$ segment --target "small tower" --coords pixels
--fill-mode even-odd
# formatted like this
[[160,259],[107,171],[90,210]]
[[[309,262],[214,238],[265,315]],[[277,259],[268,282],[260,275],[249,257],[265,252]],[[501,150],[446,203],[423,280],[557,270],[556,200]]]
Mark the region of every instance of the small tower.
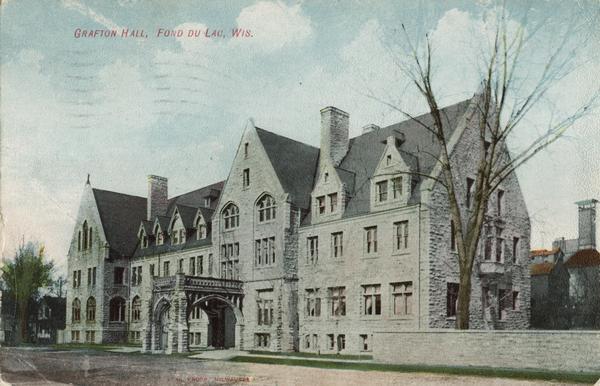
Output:
[[578,206],[578,249],[596,249],[596,205],[599,200],[592,199],[576,202]]

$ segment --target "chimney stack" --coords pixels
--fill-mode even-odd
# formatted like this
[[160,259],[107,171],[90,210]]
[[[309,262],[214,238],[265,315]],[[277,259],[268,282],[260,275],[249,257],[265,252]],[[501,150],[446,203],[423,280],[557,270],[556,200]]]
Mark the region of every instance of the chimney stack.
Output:
[[579,225],[578,230],[578,246],[579,250],[584,249],[596,249],[596,226],[595,222],[596,218],[596,205],[598,201],[594,199],[576,202],[578,206],[578,221]]
[[153,219],[158,215],[165,215],[167,210],[168,202],[168,180],[164,177],[153,175],[148,175],[148,186],[147,209],[147,220],[151,221]]
[[332,106],[324,107],[320,112],[321,114],[321,158],[328,157],[332,160],[334,166],[338,166],[348,151],[349,141],[349,114]]
[[379,130],[381,128],[377,125],[373,124],[368,124],[362,127],[362,134],[364,134],[375,131]]

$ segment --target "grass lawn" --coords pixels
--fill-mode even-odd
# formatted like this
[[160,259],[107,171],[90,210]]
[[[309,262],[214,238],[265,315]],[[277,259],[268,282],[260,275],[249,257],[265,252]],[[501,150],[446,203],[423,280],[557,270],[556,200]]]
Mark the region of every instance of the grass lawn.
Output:
[[57,344],[50,346],[54,349],[60,350],[61,349],[88,349],[93,350],[104,351],[116,349],[122,347],[140,347],[142,346],[131,344],[101,344],[79,343],[69,343],[65,344]]
[[528,380],[540,380],[570,382],[593,384],[600,378],[600,373],[564,372],[535,370],[471,367],[452,367],[436,366],[414,365],[400,365],[369,363],[344,362],[328,361],[318,361],[307,359],[279,358],[252,356],[238,356],[229,360],[235,362],[243,362],[265,364],[274,364],[294,366],[300,366],[331,369],[374,371],[416,372],[435,373],[468,376],[495,377]]
[[251,354],[258,355],[286,356],[313,358],[339,359],[352,360],[371,360],[373,359],[372,355],[356,355],[334,354],[322,354],[303,352],[276,352],[270,351],[251,350],[247,351]]

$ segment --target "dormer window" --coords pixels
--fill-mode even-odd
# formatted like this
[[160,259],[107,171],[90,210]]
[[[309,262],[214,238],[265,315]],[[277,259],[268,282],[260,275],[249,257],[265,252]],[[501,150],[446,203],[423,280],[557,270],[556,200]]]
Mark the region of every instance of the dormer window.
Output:
[[204,200],[204,205],[206,208],[210,208],[211,203],[211,199],[210,197],[206,197]]
[[333,193],[328,195],[329,198],[330,210],[331,213],[336,212],[337,208],[338,200],[338,195],[337,193]]
[[197,228],[197,240],[204,239],[207,237],[207,230],[206,225],[202,224],[199,224]]
[[321,214],[325,214],[326,206],[325,200],[325,196],[320,196],[315,199],[317,199],[318,213]]
[[399,198],[402,194],[403,191],[402,186],[403,178],[401,177],[396,177],[392,179],[393,198],[395,199]]
[[258,219],[259,223],[270,221],[275,219],[276,215],[276,206],[273,197],[267,194],[262,197],[258,202],[257,206],[258,212]]
[[148,237],[143,229],[140,232],[139,236],[140,246],[143,249],[148,247]]
[[222,213],[222,216],[224,224],[224,229],[227,230],[239,227],[239,211],[238,207],[234,204],[230,202],[225,208]]
[[386,166],[389,166],[390,165],[392,160],[392,156],[391,155],[387,155],[386,160]]
[[387,201],[388,197],[388,182],[386,179],[385,181],[381,181],[376,184],[377,190],[377,198],[379,202]]
[[172,232],[172,244],[178,244],[179,242],[179,232],[176,230]]
[[161,231],[159,226],[157,225],[154,230],[154,234],[156,235],[156,245],[163,245],[164,241],[164,236],[162,231]]

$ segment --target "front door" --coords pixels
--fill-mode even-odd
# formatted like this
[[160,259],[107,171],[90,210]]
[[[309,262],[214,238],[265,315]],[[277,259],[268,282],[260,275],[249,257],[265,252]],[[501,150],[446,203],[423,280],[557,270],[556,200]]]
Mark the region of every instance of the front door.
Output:
[[168,329],[169,325],[169,311],[168,309],[164,311],[163,311],[161,315],[160,322],[160,329],[159,327],[160,335],[160,348],[165,351],[168,349],[169,343],[168,336],[169,338],[169,333]]

